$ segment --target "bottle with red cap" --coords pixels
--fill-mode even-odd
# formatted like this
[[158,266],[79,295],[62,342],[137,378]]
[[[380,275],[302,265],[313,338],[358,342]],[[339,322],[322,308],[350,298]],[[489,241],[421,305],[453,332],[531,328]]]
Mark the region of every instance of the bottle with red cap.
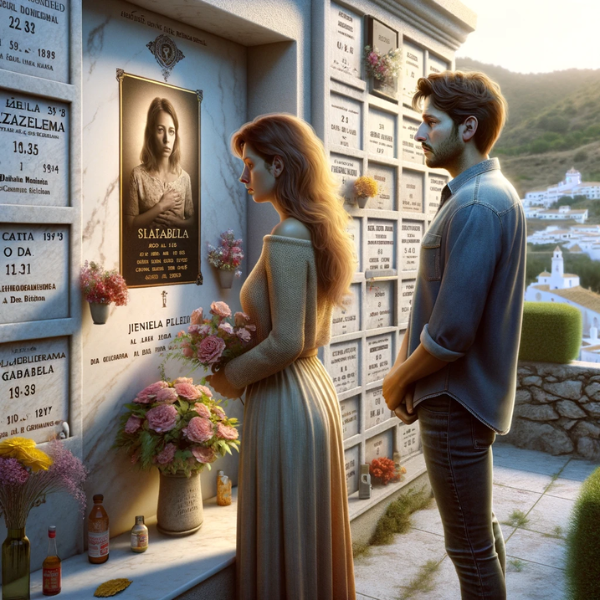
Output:
[[58,555],[56,540],[56,526],[49,526],[48,531],[49,544],[47,557],[43,562],[43,596],[53,596],[61,593],[61,560]]

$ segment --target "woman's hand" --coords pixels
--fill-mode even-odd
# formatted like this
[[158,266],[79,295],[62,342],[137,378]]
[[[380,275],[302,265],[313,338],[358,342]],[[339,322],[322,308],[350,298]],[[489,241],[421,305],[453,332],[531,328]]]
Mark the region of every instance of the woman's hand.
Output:
[[172,189],[168,189],[162,196],[158,204],[159,204],[162,213],[169,211],[175,211],[179,210],[182,206],[183,202],[183,198],[181,197],[180,193]]
[[160,214],[154,219],[153,224],[157,227],[171,227],[169,228],[178,227],[182,227],[185,221],[176,215],[175,211],[169,210],[171,211],[164,212]]
[[208,384],[220,395],[233,399],[241,397],[245,390],[245,388],[239,389],[232,386],[226,378],[223,371],[219,371],[214,374],[206,377]]

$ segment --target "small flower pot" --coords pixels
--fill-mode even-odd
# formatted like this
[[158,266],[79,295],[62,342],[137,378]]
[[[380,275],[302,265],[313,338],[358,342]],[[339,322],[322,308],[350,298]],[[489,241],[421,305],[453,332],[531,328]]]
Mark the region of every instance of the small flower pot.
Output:
[[219,269],[218,272],[220,287],[223,289],[230,289],[232,286],[235,273],[234,271],[225,270]]
[[356,199],[359,208],[363,209],[365,208],[369,198],[368,196],[357,196]]
[[90,303],[89,305],[91,314],[94,324],[105,324],[108,320],[110,304]]

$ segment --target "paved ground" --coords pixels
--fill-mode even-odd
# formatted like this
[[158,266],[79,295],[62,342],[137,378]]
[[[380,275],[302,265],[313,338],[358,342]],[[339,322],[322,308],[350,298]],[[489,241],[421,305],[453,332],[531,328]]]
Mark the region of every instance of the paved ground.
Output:
[[[502,526],[507,552],[507,595],[509,600],[565,600],[564,583],[565,542],[563,538],[568,528],[569,516],[581,484],[598,465],[590,462],[562,457],[555,457],[541,452],[519,449],[509,444],[494,444],[494,509]],[[392,545],[371,547],[367,554],[355,559],[357,599],[396,600],[409,597],[415,600],[460,600],[460,593],[458,581],[453,565],[444,550],[443,531],[435,502],[428,508],[412,515],[412,528],[405,534],[397,534]],[[431,589],[410,594],[407,587],[416,577],[420,570],[429,561],[434,561],[439,566],[429,578]],[[527,522],[519,526],[505,524],[516,509],[526,515]]]

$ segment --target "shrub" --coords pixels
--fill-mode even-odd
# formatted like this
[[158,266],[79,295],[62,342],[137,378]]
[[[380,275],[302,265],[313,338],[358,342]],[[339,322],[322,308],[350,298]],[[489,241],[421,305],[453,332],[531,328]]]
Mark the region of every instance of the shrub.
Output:
[[539,302],[525,302],[524,306],[519,355],[520,360],[557,363],[567,363],[576,358],[579,352],[582,334],[582,317],[578,309],[563,303]]
[[566,567],[568,596],[574,600],[587,600],[598,597],[598,583],[600,579],[600,468],[597,468],[587,479],[583,485],[571,515],[570,529],[567,539],[567,562]]

